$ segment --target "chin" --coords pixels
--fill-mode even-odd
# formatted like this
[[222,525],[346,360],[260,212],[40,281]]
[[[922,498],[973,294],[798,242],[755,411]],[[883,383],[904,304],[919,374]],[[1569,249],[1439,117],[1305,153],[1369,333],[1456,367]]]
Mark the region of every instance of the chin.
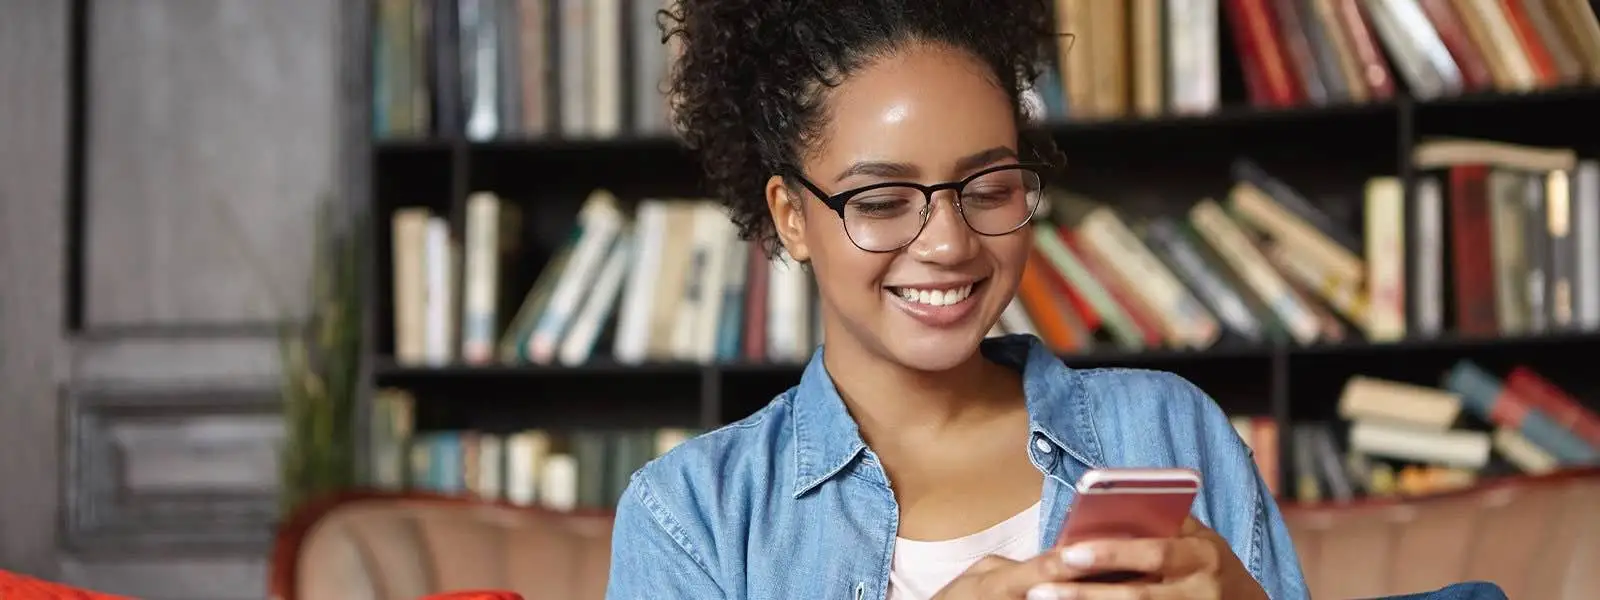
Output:
[[908,368],[928,372],[938,372],[954,369],[969,360],[977,351],[984,335],[971,333],[950,331],[939,331],[924,335],[899,337],[885,340],[885,345],[895,361]]

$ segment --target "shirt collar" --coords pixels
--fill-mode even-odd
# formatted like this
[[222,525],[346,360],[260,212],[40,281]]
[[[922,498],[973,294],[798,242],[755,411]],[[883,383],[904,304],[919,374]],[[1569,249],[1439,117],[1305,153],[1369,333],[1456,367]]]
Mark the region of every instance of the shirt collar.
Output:
[[[991,360],[1022,370],[1026,403],[1032,434],[1044,438],[1087,466],[1097,466],[1101,456],[1080,374],[1062,363],[1038,337],[1032,335],[1016,334],[984,339],[979,350]],[[850,415],[823,363],[823,348],[818,347],[805,368],[793,399],[793,423],[796,460],[794,495],[798,496],[843,472],[866,448],[856,423]],[[1021,439],[1019,444],[1027,444],[1031,440]]]

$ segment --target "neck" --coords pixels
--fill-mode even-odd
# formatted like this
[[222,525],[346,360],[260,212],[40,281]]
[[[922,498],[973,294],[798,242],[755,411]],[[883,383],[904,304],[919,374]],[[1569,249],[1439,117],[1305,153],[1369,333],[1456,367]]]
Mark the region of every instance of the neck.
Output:
[[829,374],[857,425],[865,442],[876,447],[895,438],[917,437],[962,429],[966,425],[986,422],[1021,407],[1021,376],[1013,370],[991,362],[978,352],[952,369],[934,372],[911,369],[866,349],[842,332],[829,332],[828,339],[839,341],[825,345],[823,360]]

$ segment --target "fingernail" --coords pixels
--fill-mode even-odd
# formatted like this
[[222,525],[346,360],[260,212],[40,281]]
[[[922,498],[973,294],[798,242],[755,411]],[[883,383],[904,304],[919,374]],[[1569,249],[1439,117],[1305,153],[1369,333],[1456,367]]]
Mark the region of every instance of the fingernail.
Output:
[[1050,584],[1041,584],[1035,586],[1028,591],[1026,595],[1026,600],[1069,600],[1075,596],[1073,588]]
[[1078,568],[1086,568],[1092,566],[1095,558],[1092,549],[1081,546],[1075,546],[1065,549],[1061,554],[1061,560],[1067,565]]

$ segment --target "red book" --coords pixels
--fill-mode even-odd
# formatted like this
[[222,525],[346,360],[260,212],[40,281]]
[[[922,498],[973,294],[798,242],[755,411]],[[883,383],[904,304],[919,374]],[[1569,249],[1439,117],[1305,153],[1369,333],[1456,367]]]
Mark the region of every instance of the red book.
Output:
[[767,331],[767,301],[771,262],[759,243],[750,242],[749,247],[750,252],[747,268],[747,279],[745,301],[742,353],[745,360],[754,363],[766,362],[765,346]]
[[1563,390],[1525,366],[1517,366],[1510,371],[1505,382],[1506,391],[1523,399],[1530,407],[1538,409],[1559,425],[1572,431],[1577,437],[1594,446],[1600,447],[1600,417]]
[[1258,79],[1263,85],[1267,107],[1288,108],[1298,105],[1304,97],[1294,70],[1289,63],[1288,53],[1278,30],[1276,18],[1265,0],[1228,0],[1223,6],[1234,34],[1242,60],[1247,72],[1251,66],[1260,66]]
[[1076,255],[1090,273],[1106,290],[1114,302],[1125,311],[1143,335],[1145,347],[1153,349],[1165,346],[1165,338],[1155,317],[1149,312],[1149,308],[1135,292],[1127,286],[1124,280],[1101,262],[1092,253],[1086,252],[1071,229],[1063,226],[1059,228],[1059,234],[1070,251]]
[[1486,182],[1490,168],[1485,165],[1463,165],[1450,168],[1449,210],[1456,323],[1458,334],[1468,337],[1495,336],[1498,331],[1495,290],[1493,273],[1492,238],[1488,194]]
[[1439,35],[1448,52],[1460,68],[1465,89],[1472,91],[1492,90],[1494,83],[1487,62],[1471,39],[1449,0],[1420,0],[1421,8]]
[[1527,57],[1540,86],[1550,86],[1559,83],[1560,76],[1552,58],[1540,37],[1537,30],[1533,27],[1521,2],[1514,0],[1501,0],[1500,4],[1519,46]]
[[1394,83],[1387,64],[1367,23],[1360,0],[1335,0],[1340,21],[1360,64],[1365,80],[1374,100],[1382,101],[1391,99],[1394,94]]

